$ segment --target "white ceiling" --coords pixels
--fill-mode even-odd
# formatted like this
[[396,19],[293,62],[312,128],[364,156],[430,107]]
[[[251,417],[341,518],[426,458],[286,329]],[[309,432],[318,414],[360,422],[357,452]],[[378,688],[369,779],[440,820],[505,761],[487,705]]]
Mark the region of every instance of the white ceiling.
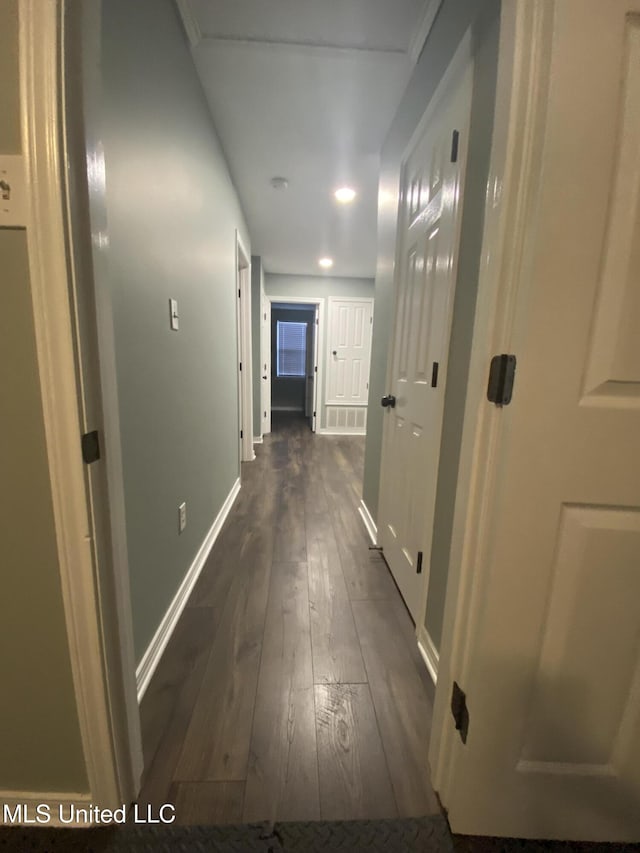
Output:
[[[328,254],[336,261],[328,275],[373,277],[376,261],[377,191],[380,149],[440,0],[177,0],[192,45],[194,58],[250,229],[253,254],[261,255],[266,272],[308,275],[324,274],[317,264],[317,258]],[[338,205],[333,198],[333,190],[346,183],[359,193],[352,205]],[[269,183],[274,175],[288,178],[289,189],[276,192]]]

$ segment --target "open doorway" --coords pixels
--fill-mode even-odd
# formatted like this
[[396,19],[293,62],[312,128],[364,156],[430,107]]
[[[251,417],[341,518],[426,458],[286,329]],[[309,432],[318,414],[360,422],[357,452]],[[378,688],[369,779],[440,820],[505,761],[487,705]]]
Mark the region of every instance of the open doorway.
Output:
[[270,336],[270,411],[282,416],[304,419],[311,431],[316,432],[321,380],[321,373],[318,355],[320,350],[319,341],[321,330],[321,300],[283,299],[271,297],[269,301],[269,315],[267,328]]

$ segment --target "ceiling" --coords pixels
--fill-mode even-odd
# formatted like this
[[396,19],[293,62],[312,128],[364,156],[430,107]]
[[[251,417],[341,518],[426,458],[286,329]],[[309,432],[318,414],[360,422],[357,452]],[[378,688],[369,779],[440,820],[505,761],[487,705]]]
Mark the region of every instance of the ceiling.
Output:
[[[177,0],[191,44],[194,58],[249,226],[253,254],[261,255],[266,273],[373,277],[375,273],[378,175],[380,149],[441,0],[186,0]],[[350,205],[337,204],[332,191],[347,184],[358,192]],[[316,262],[324,255],[335,259],[331,271],[323,272]],[[276,176],[287,178],[289,188],[276,191],[269,182]]]

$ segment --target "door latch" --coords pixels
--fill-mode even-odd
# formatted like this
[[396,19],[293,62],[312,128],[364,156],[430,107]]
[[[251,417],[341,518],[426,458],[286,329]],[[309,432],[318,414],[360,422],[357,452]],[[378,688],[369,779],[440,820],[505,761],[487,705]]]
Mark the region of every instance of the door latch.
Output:
[[391,395],[387,395],[381,398],[381,403],[382,407],[387,408],[395,408],[396,404],[396,400],[395,396]]

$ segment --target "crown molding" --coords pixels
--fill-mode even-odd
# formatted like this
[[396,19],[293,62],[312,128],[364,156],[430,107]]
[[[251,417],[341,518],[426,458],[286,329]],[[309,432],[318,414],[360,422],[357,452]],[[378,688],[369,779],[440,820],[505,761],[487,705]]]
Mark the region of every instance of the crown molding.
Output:
[[432,27],[439,9],[443,0],[425,0],[418,23],[412,34],[407,51],[407,53],[413,65],[417,63]]
[[190,0],[175,0],[176,5],[186,34],[191,47],[194,48],[199,44],[203,37],[201,29],[197,19],[193,11]]

